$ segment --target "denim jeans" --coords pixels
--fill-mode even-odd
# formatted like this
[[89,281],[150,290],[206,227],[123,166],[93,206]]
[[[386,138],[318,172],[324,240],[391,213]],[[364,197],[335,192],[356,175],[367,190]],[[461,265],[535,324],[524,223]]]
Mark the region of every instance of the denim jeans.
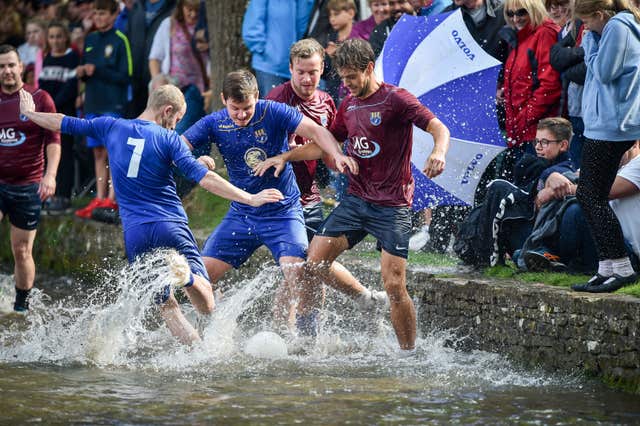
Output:
[[255,70],[255,73],[258,85],[260,99],[266,97],[269,92],[275,87],[289,80],[288,78],[279,76],[269,73],[261,71]]

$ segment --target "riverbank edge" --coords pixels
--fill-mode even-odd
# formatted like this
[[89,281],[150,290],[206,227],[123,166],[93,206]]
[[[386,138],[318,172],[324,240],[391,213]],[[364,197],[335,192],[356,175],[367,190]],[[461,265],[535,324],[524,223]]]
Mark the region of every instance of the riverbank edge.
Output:
[[[436,329],[449,330],[457,337],[454,344],[457,350],[482,350],[501,354],[523,365],[554,370],[579,372],[600,378],[607,385],[640,395],[640,299],[623,295],[576,293],[563,288],[506,280],[496,280],[473,276],[440,277],[412,268],[407,271],[410,294],[417,302],[419,332],[424,333]],[[105,269],[124,263],[124,250],[121,227],[66,217],[43,217],[34,246],[34,257],[38,270],[90,281],[99,275]],[[379,262],[349,254],[339,259],[351,268],[356,276],[368,284],[381,287],[379,273]],[[13,264],[9,240],[9,225],[4,221],[0,226],[0,260],[5,270],[11,270]],[[194,232],[200,241],[206,236],[207,232]]]

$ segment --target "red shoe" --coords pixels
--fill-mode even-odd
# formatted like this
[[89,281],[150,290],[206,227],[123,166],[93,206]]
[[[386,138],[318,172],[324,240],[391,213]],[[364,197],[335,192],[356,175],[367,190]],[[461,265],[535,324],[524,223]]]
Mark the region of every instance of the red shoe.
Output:
[[106,199],[102,199],[99,206],[96,207],[104,208],[108,208],[116,210],[118,210],[118,205],[115,201],[108,198],[104,198]]
[[83,208],[80,209],[75,211],[75,216],[82,218],[88,219],[91,218],[91,214],[93,210],[94,209],[104,203],[105,199],[102,199],[94,198],[88,205]]

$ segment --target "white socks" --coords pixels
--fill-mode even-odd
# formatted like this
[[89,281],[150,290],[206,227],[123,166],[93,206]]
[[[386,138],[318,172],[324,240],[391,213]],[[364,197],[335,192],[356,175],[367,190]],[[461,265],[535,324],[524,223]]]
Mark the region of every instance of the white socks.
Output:
[[613,271],[612,262],[610,259],[606,259],[608,260],[599,261],[598,272],[598,274],[604,277],[609,277],[613,275]]
[[627,257],[618,259],[614,259],[610,261],[612,265],[613,273],[623,277],[627,277],[632,275],[635,273],[633,269],[629,258]]

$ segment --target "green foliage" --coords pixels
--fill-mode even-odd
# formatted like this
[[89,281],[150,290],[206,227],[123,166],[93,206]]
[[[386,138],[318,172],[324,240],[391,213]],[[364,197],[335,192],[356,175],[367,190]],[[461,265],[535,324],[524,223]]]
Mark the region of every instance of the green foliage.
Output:
[[[408,265],[419,265],[442,266],[455,266],[458,262],[458,258],[445,254],[426,252],[409,252]],[[379,259],[380,255],[380,252],[372,250],[357,251],[358,256],[373,259]]]
[[230,202],[227,200],[212,194],[197,185],[183,200],[183,204],[189,218],[189,225],[192,230],[202,230],[210,232],[219,224],[229,208]]
[[[531,282],[542,283],[554,286],[565,287],[569,287],[574,284],[578,283],[585,282],[592,277],[588,275],[575,275],[564,273],[542,272],[537,273],[533,272],[520,272],[510,265],[496,266],[484,269],[484,275],[488,277],[502,279],[514,279],[523,282]],[[614,293],[626,294],[640,298],[640,283],[638,283],[623,288]]]

